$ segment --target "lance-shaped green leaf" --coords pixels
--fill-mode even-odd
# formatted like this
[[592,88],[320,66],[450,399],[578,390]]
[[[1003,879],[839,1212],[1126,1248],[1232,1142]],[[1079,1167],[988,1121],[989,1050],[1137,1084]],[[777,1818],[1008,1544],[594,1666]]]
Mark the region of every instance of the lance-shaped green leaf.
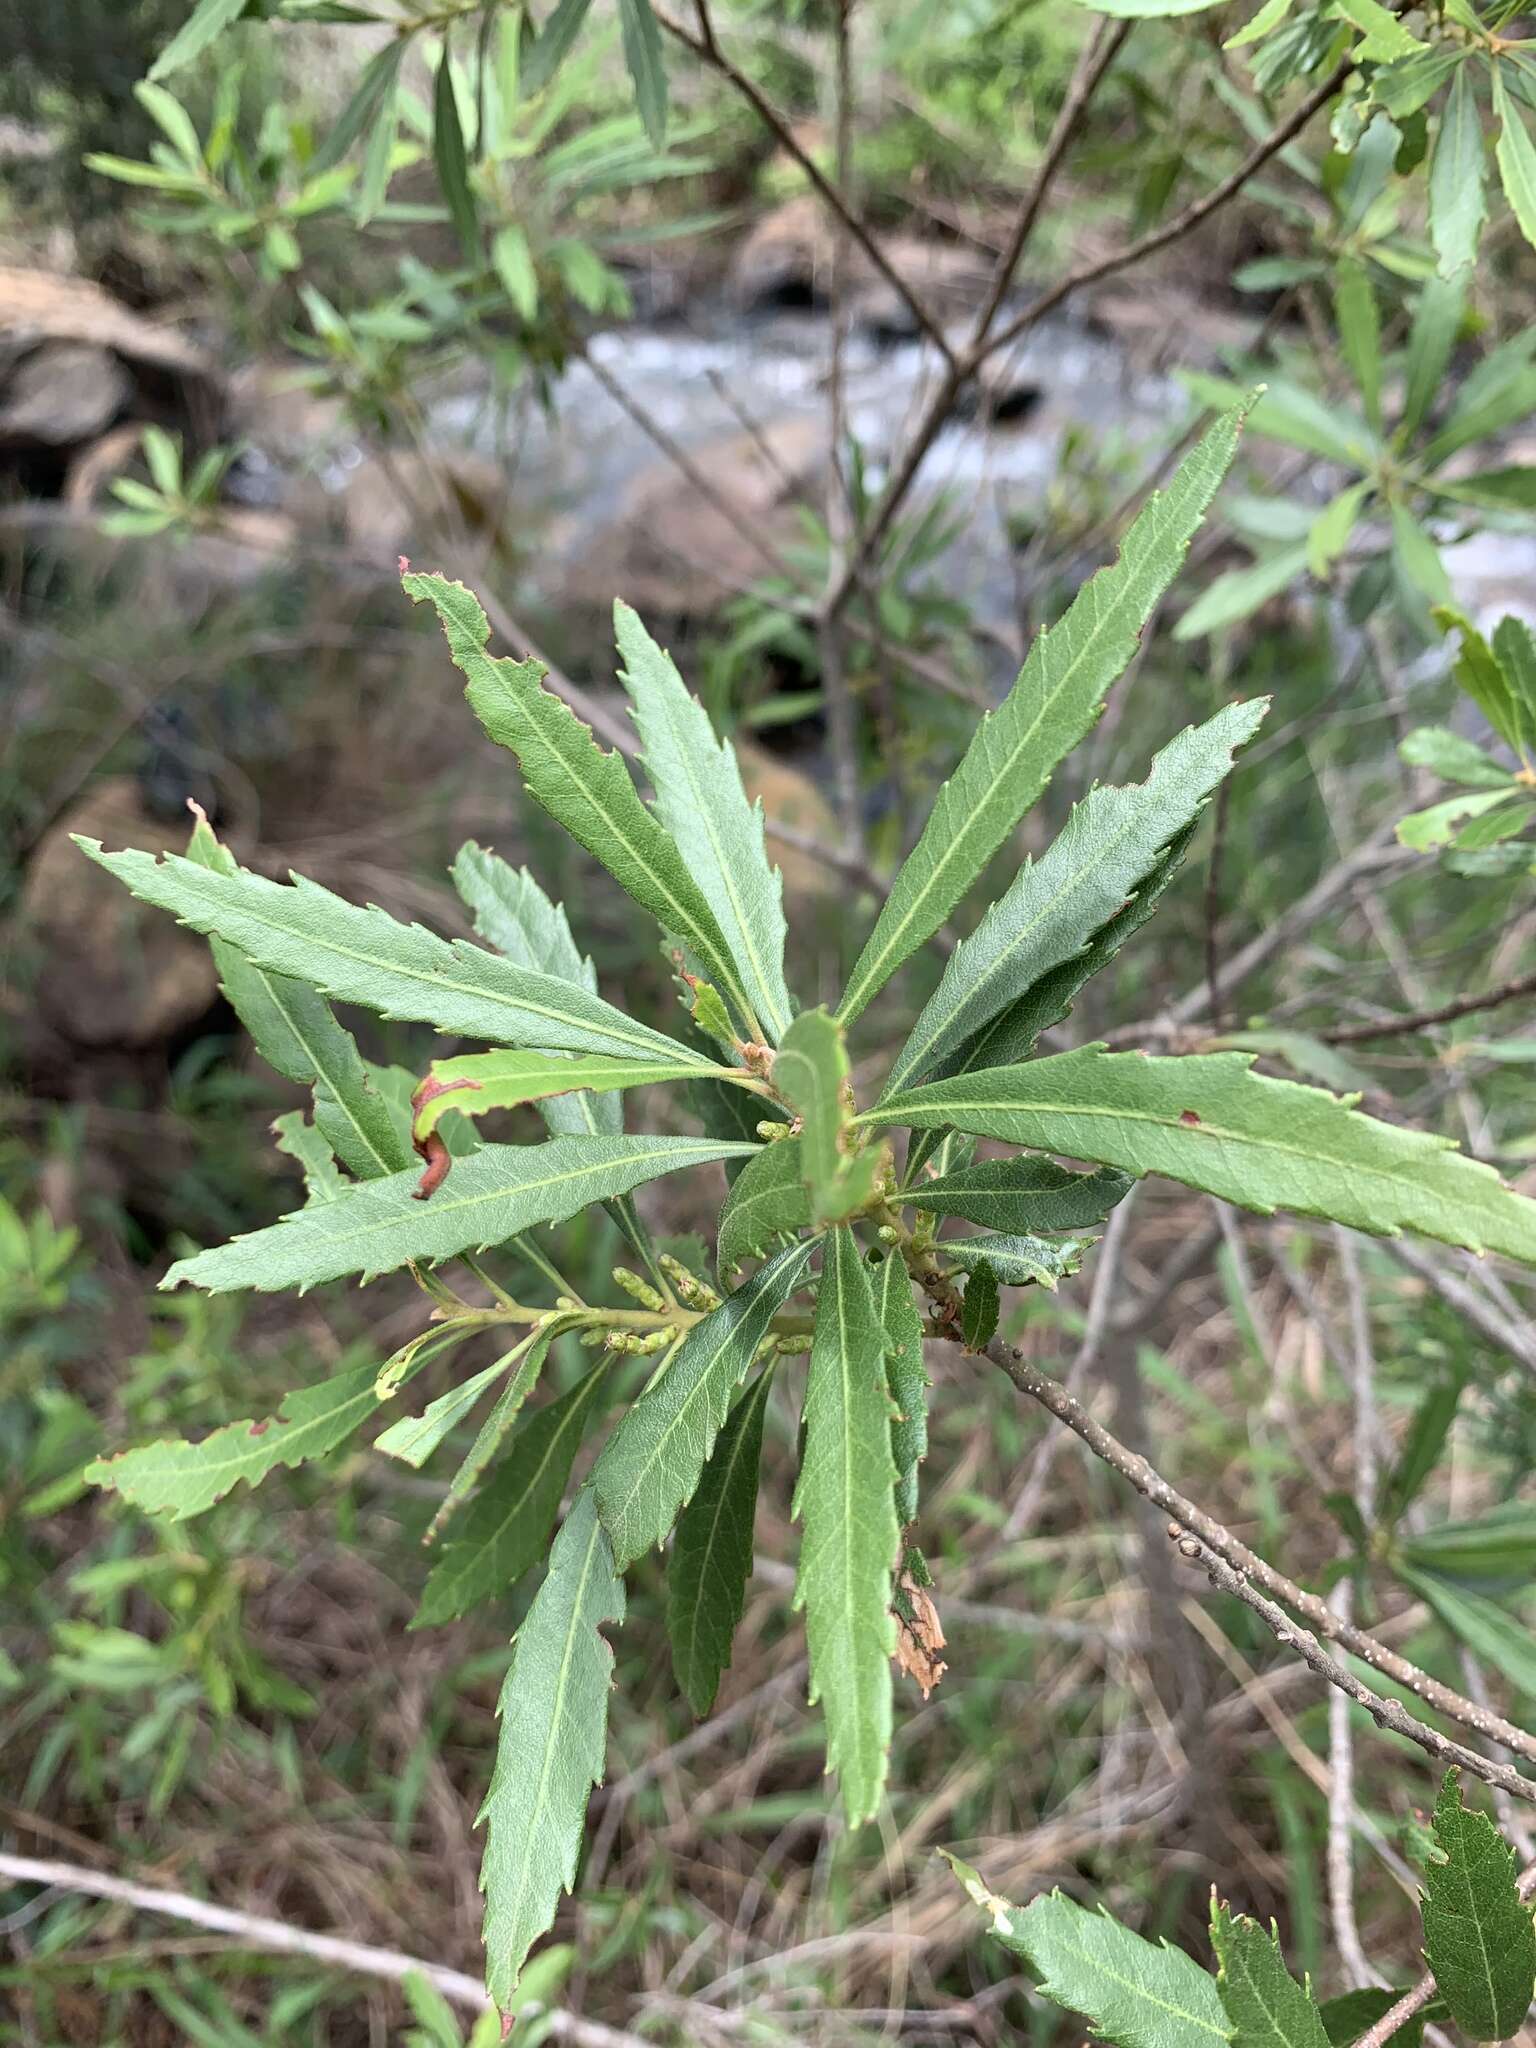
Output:
[[436,1625],[461,1617],[479,1603],[502,1596],[543,1556],[580,1443],[606,1380],[609,1362],[606,1358],[565,1393],[535,1410],[520,1423],[509,1451],[471,1503],[457,1535],[444,1546],[428,1578],[412,1627]]
[[670,656],[657,646],[634,611],[622,603],[615,605],[616,638],[624,663],[622,678],[631,697],[645,763],[655,790],[655,807],[712,907],[758,1021],[776,1045],[791,1024],[791,1005],[782,967],[786,935],[780,872],[766,858],[762,807],[748,803],[734,749],[716,738],[707,713],[687,689]]
[[972,1352],[983,1351],[997,1331],[1000,1312],[999,1279],[990,1261],[984,1255],[971,1265],[962,1303],[961,1329],[964,1346]]
[[481,938],[517,965],[583,986],[593,993],[597,991],[597,974],[590,957],[582,954],[573,937],[564,907],[553,902],[527,869],[515,869],[494,852],[470,840],[460,848],[450,874]]
[[1395,829],[1400,843],[1416,851],[1427,851],[1450,844],[1464,823],[1494,810],[1506,803],[1513,789],[1513,784],[1502,789],[1465,791],[1399,819]]
[[810,1199],[801,1168],[799,1138],[787,1136],[765,1146],[743,1168],[731,1186],[720,1216],[717,1251],[719,1272],[728,1277],[746,1257],[766,1255],[783,1238],[811,1225]]
[[874,1280],[875,1301],[885,1341],[887,1384],[892,1406],[891,1438],[896,1477],[894,1498],[899,1525],[905,1527],[916,1518],[918,1507],[919,1467],[928,1450],[927,1395],[931,1383],[925,1369],[923,1325],[904,1262],[897,1253],[889,1253]]
[[1431,726],[1414,729],[1401,741],[1398,752],[1407,765],[1426,767],[1440,779],[1467,787],[1509,789],[1512,780],[1509,768],[1496,760],[1476,743],[1447,728]]
[[488,654],[489,625],[477,598],[461,584],[434,575],[406,574],[402,586],[413,601],[431,603],[439,615],[453,661],[466,677],[468,699],[492,740],[516,753],[528,792],[606,867],[628,894],[703,961],[707,976],[746,1011],[750,1010],[719,925],[672,838],[637,794],[625,763],[616,752],[604,752],[572,709],[542,686],[545,670],[536,660],[520,663]]
[[1120,2048],[1227,2048],[1231,2031],[1214,1979],[1182,1951],[1135,1934],[1102,1911],[1090,1912],[1057,1891],[1038,1897],[1022,1910],[991,1891],[974,1869],[944,1852],[970,1897],[990,1915],[992,1933],[1038,1975],[1041,1994],[1088,2021],[1097,2037]]
[[625,60],[636,94],[636,104],[650,141],[658,148],[664,145],[668,99],[667,83],[660,31],[649,0],[620,0],[619,11]]
[[902,1198],[909,1206],[943,1216],[956,1217],[1008,1235],[1035,1235],[1041,1232],[1080,1230],[1104,1220],[1133,1184],[1132,1177],[1109,1168],[1089,1174],[1075,1173],[1039,1156],[1021,1155],[1010,1159],[981,1161],[907,1189]]
[[624,1590],[589,1489],[583,1488],[554,1543],[547,1575],[520,1630],[499,1701],[500,1728],[494,1776],[480,1817],[489,1827],[480,1880],[485,1897],[484,1935],[489,1995],[502,2011],[509,2009],[517,1980],[532,1944],[551,1925],[561,1894],[573,1886],[589,1794],[603,1775],[613,1651],[601,1632],[603,1624],[623,1621]]
[[[428,1079],[417,1092],[413,1124],[413,1137],[423,1141],[445,1115],[455,1110],[471,1118],[575,1091],[610,1092],[686,1078],[701,1072],[697,1057],[684,1049],[679,1058],[619,1059],[603,1056],[500,1050],[433,1061]],[[721,1078],[733,1077],[738,1070],[721,1067],[714,1071]]]
[[429,1201],[416,1200],[418,1175],[411,1171],[352,1188],[331,1202],[296,1211],[276,1224],[175,1264],[162,1284],[168,1288],[187,1283],[213,1291],[300,1289],[353,1273],[367,1278],[411,1262],[436,1260],[495,1245],[536,1224],[563,1221],[584,1207],[674,1171],[738,1154],[749,1148],[687,1138],[637,1135],[614,1138],[553,1138],[537,1146],[488,1145],[456,1164],[450,1179]]
[[701,1475],[696,1493],[680,1515],[668,1562],[666,1621],[674,1672],[696,1715],[702,1718],[712,1707],[723,1671],[730,1662],[734,1634],[741,1617],[751,1565],[764,1417],[773,1376],[767,1369],[733,1407]]
[[1435,609],[1435,621],[1448,631],[1454,629],[1460,634],[1459,648],[1451,670],[1457,683],[1475,701],[1494,730],[1512,747],[1520,747],[1523,730],[1522,710],[1502,665],[1485,638],[1464,614],[1447,605]]
[[[210,943],[224,993],[245,1026],[262,1058],[287,1080],[315,1089],[315,1126],[320,1137],[350,1171],[363,1180],[403,1170],[412,1163],[409,1144],[382,1097],[371,1087],[354,1039],[337,1021],[327,1001],[307,982],[259,965],[226,939],[215,935]],[[187,860],[220,875],[238,876],[239,865],[200,815],[188,845]]]
[[378,1407],[375,1385],[376,1369],[371,1362],[287,1394],[276,1413],[263,1420],[239,1420],[198,1441],[168,1440],[95,1461],[85,1469],[86,1480],[115,1491],[144,1511],[179,1521],[208,1510],[243,1480],[254,1488],[272,1471],[324,1456],[346,1440]]
[[1275,1932],[1267,1933],[1251,1916],[1233,1916],[1228,1906],[1212,1898],[1211,1938],[1218,1965],[1218,1992],[1232,2029],[1232,2048],[1331,2048],[1322,2017],[1308,1987],[1292,1978],[1284,1962]]
[[1536,246],[1536,148],[1505,86],[1503,65],[1496,62],[1493,67],[1493,106],[1501,125],[1496,150],[1496,159],[1504,192],[1526,240]]
[[640,1396],[606,1444],[593,1472],[592,1485],[621,1568],[663,1539],[681,1508],[693,1495],[731,1404],[731,1397],[777,1313],[803,1281],[816,1241],[807,1239],[786,1248],[691,1329],[664,1372]]
[[300,1110],[275,1118],[272,1128],[277,1149],[298,1162],[304,1178],[307,1200],[328,1201],[340,1194],[349,1184],[340,1171],[331,1146]]
[[1252,1055],[1235,1052],[1162,1059],[1090,1045],[1015,1067],[990,1069],[919,1088],[856,1120],[924,1126],[940,1124],[1141,1174],[1160,1173],[1265,1215],[1283,1208],[1387,1236],[1410,1230],[1476,1251],[1493,1250],[1536,1264],[1536,1204],[1512,1191],[1489,1166],[1460,1154],[1449,1139],[1380,1122],[1358,1113],[1349,1099],[1252,1073]]
[[892,1726],[891,1657],[896,1646],[891,1583],[900,1533],[894,1502],[896,1471],[891,1442],[891,1404],[886,1381],[885,1334],[874,1305],[869,1275],[853,1233],[843,1226],[829,1235],[817,1305],[804,1408],[804,1446],[792,1513],[804,1524],[794,1604],[805,1612],[813,1704],[820,1701],[826,1718],[828,1768],[838,1773],[844,1811],[853,1826],[874,1816],[883,1794]]
[[508,1369],[504,1358],[459,1383],[428,1404],[419,1415],[403,1417],[375,1439],[375,1449],[419,1471],[460,1421],[470,1414],[480,1398]]
[[1416,1569],[1402,1561],[1394,1564],[1396,1575],[1423,1599],[1446,1628],[1476,1656],[1486,1661],[1527,1698],[1536,1698],[1536,1637],[1524,1623],[1493,1599],[1467,1586],[1451,1584],[1433,1572]]
[[[86,853],[119,878],[137,896],[173,913],[183,923],[226,939],[253,962],[305,980],[337,1000],[356,1002],[387,1017],[427,1021],[444,1031],[496,1042],[631,1057],[682,1056],[683,1048],[569,982],[520,968],[466,941],[447,942],[418,925],[402,925],[377,907],[358,908],[302,877],[285,886],[245,871],[225,876],[176,856],[155,857],[137,850],[108,855],[96,841],[76,839]],[[714,1064],[700,1055],[701,1069]]]
[[1189,827],[1231,768],[1235,749],[1253,735],[1267,708],[1267,700],[1227,707],[1201,726],[1189,728],[1156,755],[1146,782],[1129,788],[1095,788],[1072,812],[1065,827],[1039,861],[1026,862],[1008,890],[987,912],[974,934],[957,946],[934,993],[893,1065],[886,1093],[895,1093],[946,1059],[1050,972],[1082,953],[1095,933],[1115,917],[1178,836]]
[[799,1161],[813,1216],[821,1222],[837,1222],[867,1205],[885,1161],[878,1148],[857,1152],[851,1138],[852,1094],[848,1058],[841,1024],[820,1008],[802,1012],[794,1021],[774,1061],[773,1082],[780,1095],[794,1108],[800,1120]]
[[[1443,387],[1443,381],[1465,312],[1467,282],[1463,276],[1450,281],[1437,276],[1425,281],[1416,307],[1405,359],[1405,384],[1398,430],[1405,438],[1417,432]],[[1462,60],[1462,52],[1454,52],[1446,69]]]
[[1473,262],[1486,212],[1485,185],[1486,159],[1480,114],[1475,95],[1471,67],[1464,64],[1456,73],[1441,117],[1429,169],[1429,226],[1441,278],[1449,278]]
[[900,965],[937,930],[1045,786],[1057,764],[1095,721],[1108,688],[1128,665],[1147,620],[1174,577],[1234,454],[1244,411],[1238,407],[1219,420],[1185,461],[1166,491],[1151,497],[1126,535],[1117,561],[1087,582],[1059,623],[1037,637],[1017,682],[998,710],[983,717],[955,774],[941,788],[917,845],[904,864],[854,969],[837,1014],[845,1024],[855,1019]]
[[1504,677],[1514,711],[1520,750],[1526,754],[1536,753],[1536,636],[1523,619],[1510,614],[1501,620],[1493,635],[1492,650]]
[[1485,1589],[1520,1590],[1536,1578],[1536,1504],[1516,1501],[1483,1512],[1471,1520],[1441,1523],[1418,1532],[1403,1543],[1403,1554],[1412,1562],[1442,1576]]
[[192,12],[161,53],[147,74],[151,81],[158,80],[191,62],[245,12],[246,0],[198,0]]
[[1153,916],[1159,901],[1181,867],[1193,833],[1193,827],[1172,844],[1121,911],[1095,934],[1083,952],[1046,975],[963,1047],[945,1067],[958,1074],[984,1067],[1017,1064],[1030,1057],[1040,1034],[1060,1023],[1068,1015],[1081,988],[1107,965]]
[[1476,2041],[1503,2041],[1520,2027],[1531,2005],[1536,1973],[1536,1940],[1530,1906],[1521,1899],[1516,1883],[1515,1856],[1486,1815],[1463,1806],[1458,1768],[1447,1772],[1434,1812],[1433,1827],[1439,1858],[1427,1864],[1422,1898],[1425,1959],[1454,2022]]
[[1060,1279],[1079,1270],[1085,1246],[1071,1240],[1055,1241],[1020,1235],[983,1233],[972,1236],[941,1240],[937,1249],[950,1264],[973,1274],[986,1265],[997,1281],[1010,1286],[1040,1285],[1054,1292]]

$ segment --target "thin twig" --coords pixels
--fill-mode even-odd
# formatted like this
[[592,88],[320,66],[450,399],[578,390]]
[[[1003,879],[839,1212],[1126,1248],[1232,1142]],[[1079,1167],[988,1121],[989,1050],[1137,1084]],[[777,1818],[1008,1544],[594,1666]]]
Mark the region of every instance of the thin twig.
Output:
[[[857,523],[846,465],[845,360],[848,329],[847,299],[849,238],[844,224],[851,214],[853,83],[851,56],[851,0],[836,0],[834,80],[835,182],[842,205],[834,228],[831,271],[831,334],[827,384],[829,457],[825,505],[828,542],[827,589],[835,588],[858,542]],[[818,610],[817,635],[823,700],[836,806],[844,849],[857,856],[863,848],[855,710],[846,668],[844,639],[837,615],[823,603]]]
[[[278,1920],[218,1906],[184,1893],[141,1885],[78,1865],[0,1853],[0,1877],[114,1901],[142,1912],[159,1914],[231,1936],[248,1947],[297,1955],[328,1966],[397,1982],[418,1974],[452,2004],[480,2013],[490,2004],[482,1982],[469,1974],[398,1951],[313,1932]],[[548,2009],[540,2020],[552,2037],[575,2044],[577,2048],[645,2048],[637,2035],[565,2012]]]
[[803,146],[790,123],[720,46],[705,0],[695,0],[700,32],[694,32],[661,7],[652,8],[660,26],[718,73],[749,104],[788,156],[794,161],[819,196],[907,308],[917,325],[948,362],[954,359],[952,347],[939,322],[892,263],[864,223],[850,211],[839,192]]
[[[1419,1721],[1396,1701],[1373,1692],[1345,1666],[1329,1655],[1312,1631],[1297,1626],[1276,1602],[1258,1591],[1245,1576],[1220,1557],[1205,1550],[1197,1539],[1170,1525],[1170,1534],[1177,1534],[1182,1551],[1205,1569],[1213,1587],[1240,1601],[1263,1620],[1281,1647],[1292,1648],[1317,1675],[1369,1712],[1378,1725],[1414,1742],[1440,1763],[1461,1768],[1520,1799],[1536,1805],[1536,1784],[1509,1766],[1497,1764]],[[1348,1628],[1341,1616],[1329,1613],[1340,1635]]]
[[1469,1281],[1461,1276],[1447,1264],[1453,1255],[1444,1249],[1429,1256],[1416,1245],[1398,1239],[1388,1240],[1385,1248],[1394,1259],[1418,1277],[1477,1328],[1482,1335],[1530,1373],[1536,1376],[1536,1344],[1525,1329],[1510,1320]]
[[[1428,1707],[1513,1753],[1536,1763],[1536,1736],[1456,1693],[1355,1625],[1334,1615],[1323,1600],[1286,1577],[1165,1480],[1146,1459],[1132,1452],[1096,1421],[1064,1386],[1024,1358],[1018,1349],[994,1339],[984,1353],[1025,1393],[1062,1421],[1100,1458],[1238,1574],[1287,1604],[1323,1636],[1421,1699]],[[1515,1796],[1536,1802],[1536,1784],[1467,1751],[1466,1769],[1490,1783],[1500,1783]],[[1370,1696],[1376,1707],[1400,1717],[1398,1733],[1421,1728],[1392,1703]],[[1444,1740],[1425,1728],[1430,1744],[1442,1744]]]
[[1079,57],[1032,185],[1017,213],[1012,230],[998,258],[986,298],[974,322],[970,338],[971,348],[984,343],[1014,279],[1020,262],[1079,125],[1109,67],[1119,53],[1134,23],[1106,18],[1099,23]]
[[991,355],[1012,344],[1078,291],[1139,262],[1189,234],[1234,197],[1296,135],[1341,86],[1351,66],[1344,62],[1207,194],[1160,227],[1114,253],[1068,273],[1024,308],[1013,320],[973,341],[958,359],[953,358],[926,412],[919,422],[867,526],[861,549],[828,602],[836,609],[847,603],[865,562],[876,549],[908,493],[961,388]]
[[1398,1017],[1329,1029],[1318,1034],[1323,1042],[1331,1044],[1358,1043],[1378,1038],[1412,1034],[1434,1026],[1505,1005],[1524,996],[1536,994],[1536,971],[1510,980],[1493,990],[1456,999],[1434,1008]]

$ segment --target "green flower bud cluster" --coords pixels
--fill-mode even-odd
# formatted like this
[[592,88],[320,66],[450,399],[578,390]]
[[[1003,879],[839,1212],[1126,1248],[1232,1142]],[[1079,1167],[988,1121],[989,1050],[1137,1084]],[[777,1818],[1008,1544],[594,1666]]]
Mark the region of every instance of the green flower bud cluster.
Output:
[[701,1313],[708,1313],[720,1306],[720,1296],[710,1285],[670,1254],[662,1253],[658,1261],[662,1272],[684,1305]]

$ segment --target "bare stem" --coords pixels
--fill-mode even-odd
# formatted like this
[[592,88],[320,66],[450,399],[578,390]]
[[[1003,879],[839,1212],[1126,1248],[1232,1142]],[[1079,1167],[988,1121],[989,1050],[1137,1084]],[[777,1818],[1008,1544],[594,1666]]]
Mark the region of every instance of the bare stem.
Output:
[[[1018,1388],[1057,1417],[1134,1488],[1180,1523],[1180,1533],[1198,1540],[1201,1557],[1214,1556],[1244,1589],[1238,1596],[1268,1620],[1275,1616],[1288,1644],[1310,1647],[1324,1664],[1314,1666],[1334,1683],[1342,1683],[1384,1725],[1518,1798],[1536,1803],[1536,1785],[1519,1773],[1452,1744],[1408,1715],[1397,1703],[1370,1693],[1348,1672],[1328,1659],[1313,1636],[1297,1629],[1274,1603],[1277,1598],[1305,1619],[1318,1634],[1414,1694],[1436,1712],[1518,1756],[1536,1763],[1536,1737],[1437,1681],[1364,1630],[1333,1613],[1322,1599],[1304,1589],[1246,1546],[1098,1423],[1065,1387],[1025,1359],[1019,1351],[994,1338],[985,1354]],[[1254,1603],[1272,1595],[1262,1608]]]
[[[139,1911],[158,1914],[228,1935],[248,1947],[300,1956],[325,1965],[396,1982],[417,1974],[433,1985],[446,2000],[468,2011],[483,2012],[489,2003],[483,1984],[471,1975],[409,1954],[323,1934],[266,1917],[221,1907],[184,1893],[141,1885],[78,1865],[0,1853],[0,1878],[118,1902]],[[575,2048],[645,2048],[637,2035],[552,2008],[540,2020],[553,2038],[575,2044]]]
[[705,0],[695,0],[700,29],[696,33],[661,7],[653,9],[660,26],[718,73],[748,103],[787,155],[794,161],[824,203],[902,301],[919,327],[947,362],[953,361],[953,348],[938,321],[891,262],[867,227],[848,207],[840,193],[800,142],[790,121],[769,101],[753,79],[740,69],[720,45]]

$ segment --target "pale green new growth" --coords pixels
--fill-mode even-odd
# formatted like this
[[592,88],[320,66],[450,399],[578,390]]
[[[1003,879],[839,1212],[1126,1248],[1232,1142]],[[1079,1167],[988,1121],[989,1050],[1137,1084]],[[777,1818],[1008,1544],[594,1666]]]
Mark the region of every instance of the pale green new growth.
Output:
[[1220,419],[1186,460],[1165,493],[1153,494],[1124,539],[1119,559],[1083,586],[1061,622],[1039,635],[1009,696],[997,710],[983,717],[955,774],[941,787],[916,847],[898,875],[848,983],[837,1014],[850,1024],[902,963],[937,930],[1042,790],[1057,765],[1095,721],[1106,692],[1130,661],[1138,636],[1184,560],[1184,554],[1235,453],[1244,411],[1238,407]]
[[160,1442],[98,1460],[87,1467],[84,1476],[92,1483],[113,1489],[142,1510],[179,1521],[208,1510],[242,1481],[254,1487],[272,1471],[324,1456],[343,1442],[378,1408],[375,1367],[369,1363],[288,1394],[275,1414],[263,1420],[240,1420],[224,1426],[199,1441],[175,1440]]
[[813,1217],[820,1223],[837,1223],[867,1204],[882,1162],[876,1149],[855,1157],[850,1138],[852,1103],[848,1059],[842,1028],[823,1008],[802,1012],[793,1023],[773,1064],[774,1085],[800,1118],[799,1162]]
[[579,1091],[605,1093],[712,1073],[717,1078],[732,1079],[735,1069],[701,1067],[697,1057],[685,1052],[677,1059],[626,1060],[597,1055],[572,1055],[504,1050],[434,1061],[413,1122],[414,1136],[423,1140],[447,1113],[457,1111],[470,1118]]
[[375,1439],[375,1449],[419,1471],[457,1425],[469,1415],[481,1397],[507,1370],[507,1361],[502,1359],[454,1386],[426,1406],[419,1415],[404,1417]]
[[500,1727],[495,1772],[480,1816],[489,1827],[480,1883],[485,1896],[484,1935],[489,1996],[506,2011],[530,1946],[550,1926],[560,1895],[574,1884],[586,1806],[591,1789],[602,1778],[613,1654],[601,1627],[623,1621],[625,1593],[589,1489],[580,1492],[551,1550],[548,1573],[518,1634],[499,1702]]
[[639,1135],[613,1138],[553,1138],[537,1146],[488,1145],[456,1164],[448,1180],[429,1201],[417,1201],[418,1175],[409,1172],[349,1189],[331,1202],[301,1209],[271,1226],[175,1264],[162,1284],[168,1288],[187,1282],[212,1291],[300,1289],[355,1273],[364,1279],[414,1261],[440,1260],[495,1245],[537,1224],[563,1221],[588,1205],[683,1168],[752,1153],[751,1146],[686,1138]]
[[1519,2029],[1531,2005],[1536,1975],[1536,1940],[1530,1907],[1517,1890],[1514,1855],[1486,1815],[1463,1806],[1459,1769],[1446,1773],[1434,1813],[1434,1836],[1440,1859],[1427,1863],[1422,1901],[1425,1958],[1454,2021],[1475,2041],[1502,2041]]
[[892,1726],[891,1658],[896,1628],[890,1609],[893,1566],[900,1534],[894,1503],[896,1471],[891,1442],[891,1403],[886,1380],[885,1332],[876,1313],[867,1269],[852,1233],[842,1226],[828,1236],[805,1397],[805,1440],[792,1513],[804,1526],[794,1604],[805,1611],[813,1703],[820,1701],[826,1717],[828,1769],[838,1772],[844,1812],[854,1826],[874,1815],[883,1794]]
[[632,699],[645,762],[655,789],[656,809],[715,914],[755,1017],[775,1045],[790,1026],[792,1007],[782,968],[786,938],[781,877],[766,859],[762,807],[748,804],[734,749],[716,738],[706,711],[688,691],[669,654],[657,647],[634,610],[621,603],[615,605],[616,638],[625,665],[620,674]]
[[916,1089],[855,1120],[924,1127],[942,1125],[1144,1174],[1159,1173],[1266,1215],[1283,1208],[1387,1236],[1410,1230],[1474,1250],[1493,1250],[1536,1262],[1536,1204],[1508,1189],[1491,1167],[1460,1154],[1449,1140],[1367,1118],[1342,1097],[1252,1073],[1252,1055],[1237,1052],[1158,1059],[1091,1045],[1020,1066],[981,1071]]

